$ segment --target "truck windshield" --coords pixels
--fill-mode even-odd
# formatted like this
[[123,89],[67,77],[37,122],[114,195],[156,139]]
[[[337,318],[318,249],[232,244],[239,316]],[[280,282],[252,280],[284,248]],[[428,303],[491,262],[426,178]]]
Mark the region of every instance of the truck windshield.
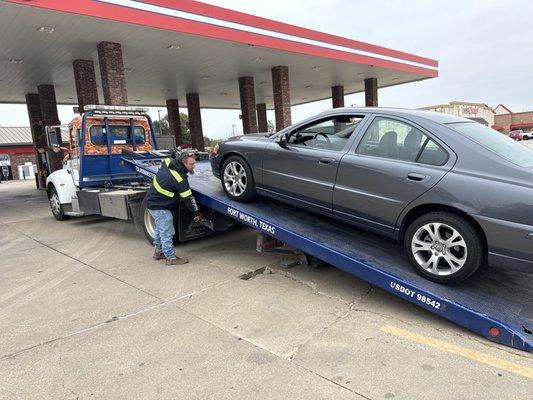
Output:
[[[109,125],[110,135],[110,141],[111,145],[133,145],[132,135],[130,131],[130,126],[126,125]],[[90,128],[90,140],[93,145],[102,145],[107,146],[107,135],[105,125],[92,125]],[[145,129],[141,126],[134,126],[133,129],[135,137],[135,141],[136,145],[145,144]]]
[[501,157],[519,166],[527,168],[533,168],[533,150],[523,145],[501,133],[486,126],[476,123],[458,123],[448,124],[448,126],[458,131],[476,142],[480,145],[495,153]]

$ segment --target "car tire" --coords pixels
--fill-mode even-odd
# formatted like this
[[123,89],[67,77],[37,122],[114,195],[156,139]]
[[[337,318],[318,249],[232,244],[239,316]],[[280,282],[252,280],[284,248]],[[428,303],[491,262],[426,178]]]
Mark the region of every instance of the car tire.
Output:
[[485,258],[484,243],[479,233],[469,221],[458,215],[446,212],[433,212],[424,215],[413,221],[407,228],[404,240],[404,249],[412,265],[419,274],[433,282],[452,284],[460,282],[471,276],[481,265]]
[[527,135],[525,135],[524,137],[523,135],[523,140],[528,140],[531,138]]
[[58,194],[55,188],[53,187],[52,187],[49,192],[49,197],[50,207],[53,215],[56,220],[61,221],[68,220],[69,216],[65,214],[63,206],[60,202]]
[[251,201],[255,196],[255,184],[250,166],[248,164],[241,156],[230,156],[224,161],[221,171],[221,180],[223,188],[227,196],[234,200],[241,202]]

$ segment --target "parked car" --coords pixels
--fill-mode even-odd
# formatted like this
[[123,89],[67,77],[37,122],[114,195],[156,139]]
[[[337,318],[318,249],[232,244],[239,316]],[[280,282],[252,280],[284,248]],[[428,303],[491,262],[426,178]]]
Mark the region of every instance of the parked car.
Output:
[[515,131],[510,131],[509,135],[510,137],[511,138],[517,141],[525,140],[529,140],[533,135],[532,133],[528,132],[523,132],[523,130],[513,130]]
[[252,134],[231,138],[219,144],[211,159],[213,174],[220,179],[227,196],[238,201],[249,201],[257,194],[287,202],[377,232],[393,239],[403,241],[407,256],[416,270],[427,279],[443,283],[454,283],[466,279],[487,261],[489,265],[533,273],[533,151],[494,130],[470,120],[440,113],[397,109],[365,108],[342,108],[328,111],[293,125],[275,134]]

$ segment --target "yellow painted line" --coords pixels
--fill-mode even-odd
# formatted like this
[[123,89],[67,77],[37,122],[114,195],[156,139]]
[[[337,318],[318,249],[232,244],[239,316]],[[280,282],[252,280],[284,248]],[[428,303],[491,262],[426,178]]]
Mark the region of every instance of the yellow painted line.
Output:
[[483,353],[456,345],[443,341],[422,335],[390,325],[387,325],[380,328],[381,331],[400,337],[431,347],[488,365],[508,372],[528,378],[533,380],[533,368],[520,365]]

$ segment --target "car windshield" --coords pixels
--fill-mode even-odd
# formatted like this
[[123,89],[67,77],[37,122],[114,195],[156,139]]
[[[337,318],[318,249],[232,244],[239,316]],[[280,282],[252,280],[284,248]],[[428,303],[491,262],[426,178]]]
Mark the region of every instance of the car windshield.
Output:
[[497,154],[501,157],[519,166],[527,168],[533,168],[533,150],[499,132],[481,124],[475,123],[454,123],[448,125],[479,144]]

